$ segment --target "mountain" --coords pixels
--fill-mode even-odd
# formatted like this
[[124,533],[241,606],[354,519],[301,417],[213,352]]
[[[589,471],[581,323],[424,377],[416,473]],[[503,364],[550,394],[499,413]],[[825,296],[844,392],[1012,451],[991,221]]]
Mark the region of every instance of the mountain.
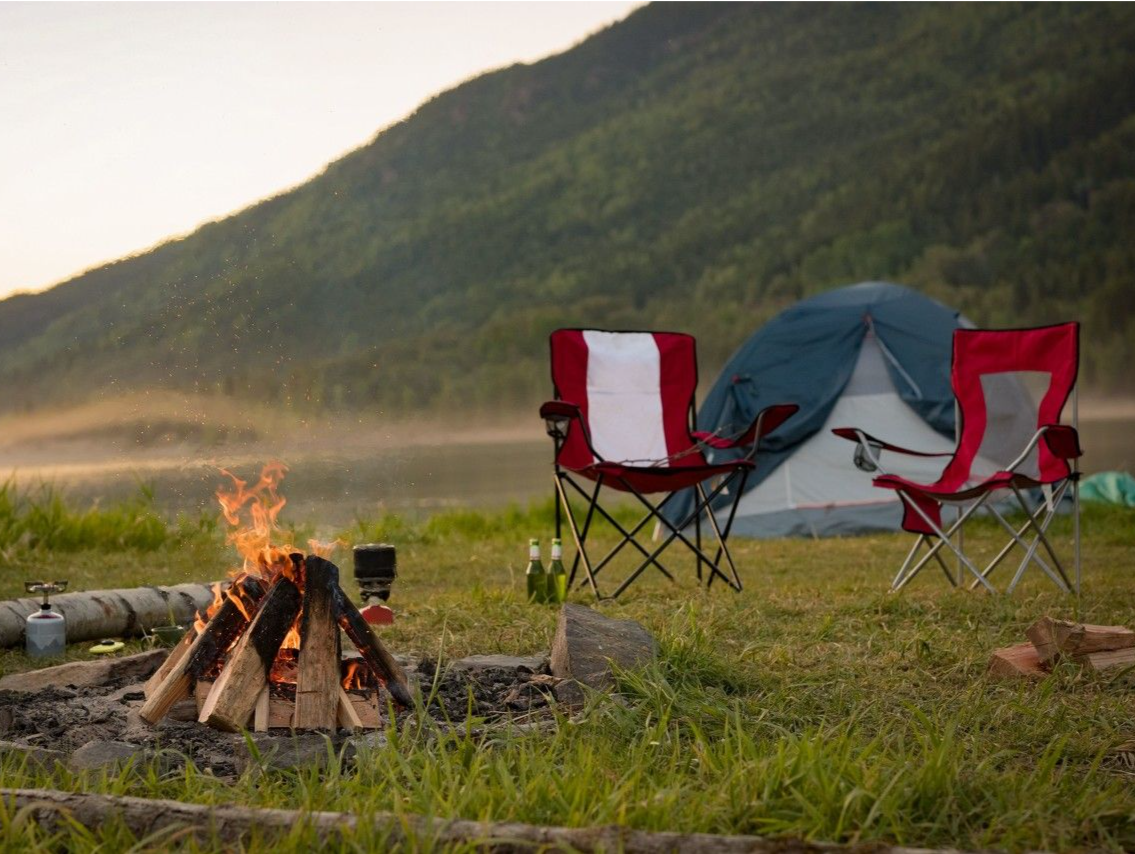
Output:
[[1096,390],[1135,392],[1135,287],[1135,8],[1121,4],[698,4],[650,5],[561,55],[483,75],[433,99],[304,185],[147,252],[85,273],[46,292],[0,301],[0,379],[3,407],[15,409],[157,387],[239,396],[306,409],[368,408],[389,412],[441,407],[489,410],[529,404],[548,393],[546,333],[559,325],[674,328],[698,334],[706,377],[764,320],[799,297],[857,280],[885,278],[914,285],[987,325],[1019,325],[1078,317],[1085,322],[1083,377]]

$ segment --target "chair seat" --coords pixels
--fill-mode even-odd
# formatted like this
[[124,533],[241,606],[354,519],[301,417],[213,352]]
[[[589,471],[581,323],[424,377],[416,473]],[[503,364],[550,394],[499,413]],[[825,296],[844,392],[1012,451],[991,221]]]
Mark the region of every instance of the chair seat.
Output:
[[966,501],[978,498],[990,492],[1015,487],[1029,489],[1039,487],[1045,484],[1019,472],[999,471],[979,482],[961,489],[954,489],[939,483],[929,484],[921,484],[897,475],[883,475],[873,479],[873,485],[880,488],[900,489],[928,496],[940,501]]
[[604,485],[616,490],[646,494],[675,491],[696,485],[719,475],[727,475],[743,470],[752,470],[756,466],[751,460],[742,459],[723,463],[669,467],[651,466],[635,466],[611,462],[599,462],[585,467],[567,469],[583,477],[596,481],[602,477]]

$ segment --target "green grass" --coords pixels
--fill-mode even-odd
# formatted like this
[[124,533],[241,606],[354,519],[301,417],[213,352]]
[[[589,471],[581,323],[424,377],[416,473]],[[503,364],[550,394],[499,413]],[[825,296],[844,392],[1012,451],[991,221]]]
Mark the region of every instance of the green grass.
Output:
[[[214,803],[369,812],[376,810],[571,825],[623,822],[639,828],[801,837],[813,840],[1008,849],[1135,848],[1135,790],[1133,776],[1135,689],[1064,664],[1041,683],[994,682],[983,675],[990,649],[1023,640],[1023,630],[1040,614],[1135,626],[1135,599],[1130,581],[1135,545],[1135,512],[1088,506],[1084,518],[1085,593],[1078,604],[1034,572],[1012,598],[951,590],[937,571],[927,571],[899,596],[885,592],[910,540],[900,535],[817,541],[737,541],[735,551],[747,589],[739,596],[719,586],[708,592],[693,585],[693,561],[671,558],[680,585],[650,576],[602,612],[643,622],[660,639],[662,658],[647,671],[621,674],[622,703],[596,697],[583,715],[544,734],[444,732],[425,718],[412,720],[354,768],[249,774],[231,786],[190,770],[163,778],[153,766],[110,777],[38,772],[7,759],[0,769],[5,786],[44,786]],[[450,512],[416,524],[392,518],[363,522],[342,536],[347,543],[386,538],[399,546],[399,574],[392,599],[399,619],[384,635],[393,649],[449,657],[476,652],[529,653],[549,648],[556,610],[528,605],[522,596],[527,537],[550,535],[551,507],[493,513]],[[16,545],[12,561],[51,560],[90,588],[216,577],[228,564],[223,546],[200,534],[184,539],[174,531],[152,551],[99,549],[67,553]],[[118,850],[136,843],[121,827],[90,833],[76,827],[51,836],[0,806],[0,845],[6,850]],[[973,527],[968,542],[987,554],[1000,545],[992,524]],[[302,825],[272,848],[300,852],[315,843]],[[359,832],[341,844],[352,851],[381,845],[373,832]],[[0,657],[0,671],[26,667],[19,652]],[[1059,519],[1054,539],[1066,546],[1071,526]]]

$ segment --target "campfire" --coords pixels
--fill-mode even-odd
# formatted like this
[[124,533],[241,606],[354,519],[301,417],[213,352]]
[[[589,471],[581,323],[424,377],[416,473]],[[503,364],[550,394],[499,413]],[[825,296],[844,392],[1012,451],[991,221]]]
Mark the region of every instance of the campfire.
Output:
[[[273,536],[278,536],[277,518],[286,503],[278,488],[287,470],[283,463],[270,463],[253,486],[226,471],[234,489],[216,493],[227,521],[233,528],[228,538],[243,559],[227,587],[217,586],[212,605],[199,617],[144,688],[147,698],[139,713],[147,723],[156,724],[178,703],[195,697],[199,722],[227,731],[281,727],[319,730],[373,728],[380,725],[380,688],[384,688],[401,707],[413,705],[405,674],[340,587],[338,567],[326,558],[334,546],[310,541],[306,555],[290,545],[272,545]],[[358,651],[345,657],[341,651],[340,628]]]

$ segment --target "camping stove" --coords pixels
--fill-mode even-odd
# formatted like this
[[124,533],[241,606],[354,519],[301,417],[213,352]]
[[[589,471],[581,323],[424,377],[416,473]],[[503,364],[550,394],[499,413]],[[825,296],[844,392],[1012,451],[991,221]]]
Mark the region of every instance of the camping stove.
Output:
[[385,603],[389,598],[393,582],[397,575],[396,551],[394,546],[387,544],[364,544],[353,547],[354,571],[364,606],[361,611],[365,619],[372,624],[388,624],[393,622],[393,612]]

